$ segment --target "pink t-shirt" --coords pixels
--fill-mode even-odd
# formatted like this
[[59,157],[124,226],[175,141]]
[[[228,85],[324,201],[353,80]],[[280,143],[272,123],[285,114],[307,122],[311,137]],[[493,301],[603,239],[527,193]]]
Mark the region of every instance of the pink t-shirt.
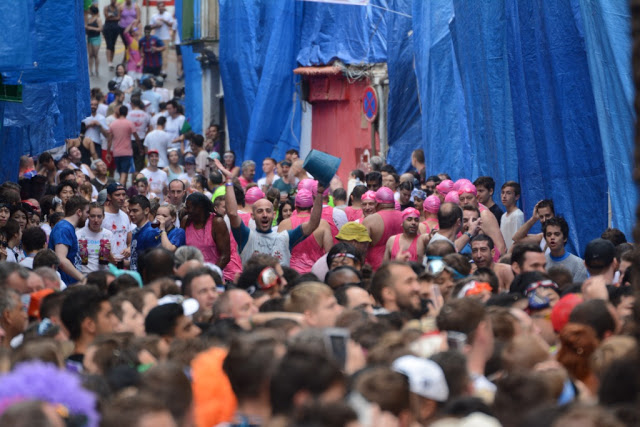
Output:
[[119,118],[112,122],[109,127],[113,137],[113,142],[112,149],[114,157],[132,156],[133,154],[131,140],[132,135],[136,130],[132,122],[123,118]]

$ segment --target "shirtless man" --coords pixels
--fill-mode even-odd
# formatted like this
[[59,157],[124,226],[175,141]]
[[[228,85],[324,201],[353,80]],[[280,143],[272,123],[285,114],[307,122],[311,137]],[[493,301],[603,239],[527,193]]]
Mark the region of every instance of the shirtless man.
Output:
[[384,257],[384,261],[388,261],[393,259],[406,262],[410,261],[417,262],[421,262],[424,256],[425,247],[429,240],[429,234],[419,234],[418,230],[420,222],[420,214],[418,210],[414,208],[407,208],[402,213],[403,222],[402,223],[403,233],[392,236],[387,241]]
[[496,249],[500,255],[504,255],[507,250],[506,245],[495,216],[490,210],[478,202],[476,187],[472,184],[464,183],[458,191],[459,195],[460,206],[470,205],[476,207],[480,210],[483,232],[490,237],[493,241]]
[[387,241],[391,236],[402,233],[402,224],[403,220],[401,212],[395,210],[395,205],[394,194],[392,190],[386,187],[382,187],[374,193],[377,205],[377,212],[364,218],[363,224],[367,229],[372,240],[372,243],[367,254],[366,263],[372,266],[374,271],[378,269],[382,263]]
[[488,236],[484,234],[479,234],[471,240],[472,259],[478,268],[491,268],[497,276],[499,281],[499,292],[508,292],[510,285],[514,278],[514,275],[510,266],[505,264],[495,263],[493,260],[495,253],[493,240]]
[[550,199],[545,199],[538,202],[535,206],[533,212],[532,217],[521,226],[512,237],[515,243],[520,243],[524,244],[528,243],[532,243],[540,245],[541,249],[546,250],[547,248],[543,233],[533,234],[528,234],[532,227],[539,221],[540,221],[542,227],[548,219],[555,217],[554,202]]
[[[324,219],[321,219],[320,224],[316,230],[291,250],[291,254],[290,267],[302,274],[309,273],[317,260],[330,250],[333,245],[333,241],[330,226]],[[292,230],[301,224],[309,222],[311,215],[311,208],[313,205],[313,196],[312,192],[306,189],[300,189],[297,194],[295,200],[296,209],[290,218],[283,220],[278,227],[278,232]]]

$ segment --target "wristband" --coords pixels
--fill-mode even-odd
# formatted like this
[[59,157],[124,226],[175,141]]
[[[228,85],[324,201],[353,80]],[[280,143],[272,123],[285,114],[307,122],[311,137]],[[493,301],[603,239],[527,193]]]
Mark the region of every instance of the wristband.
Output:
[[226,186],[228,187],[233,186],[233,182],[226,182],[225,185]]
[[468,232],[464,232],[463,234],[465,235],[471,240],[473,236]]

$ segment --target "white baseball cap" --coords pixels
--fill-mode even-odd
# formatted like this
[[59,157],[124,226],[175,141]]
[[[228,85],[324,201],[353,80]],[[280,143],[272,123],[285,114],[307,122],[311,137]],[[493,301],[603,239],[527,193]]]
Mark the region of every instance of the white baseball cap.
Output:
[[411,392],[431,400],[439,402],[445,402],[449,396],[449,391],[443,371],[438,364],[430,360],[410,355],[406,355],[395,360],[392,365],[392,369],[408,377]]

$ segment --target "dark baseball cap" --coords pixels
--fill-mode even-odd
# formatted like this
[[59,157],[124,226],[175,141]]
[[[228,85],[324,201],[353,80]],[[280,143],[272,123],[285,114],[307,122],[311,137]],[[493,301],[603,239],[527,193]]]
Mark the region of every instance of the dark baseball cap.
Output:
[[125,187],[122,184],[118,183],[111,183],[111,184],[107,186],[107,192],[108,194],[112,194],[118,191],[123,190],[121,191],[126,191]]
[[615,256],[615,247],[611,241],[600,238],[597,238],[588,243],[586,248],[584,257],[587,267],[597,269],[607,267],[612,263]]

